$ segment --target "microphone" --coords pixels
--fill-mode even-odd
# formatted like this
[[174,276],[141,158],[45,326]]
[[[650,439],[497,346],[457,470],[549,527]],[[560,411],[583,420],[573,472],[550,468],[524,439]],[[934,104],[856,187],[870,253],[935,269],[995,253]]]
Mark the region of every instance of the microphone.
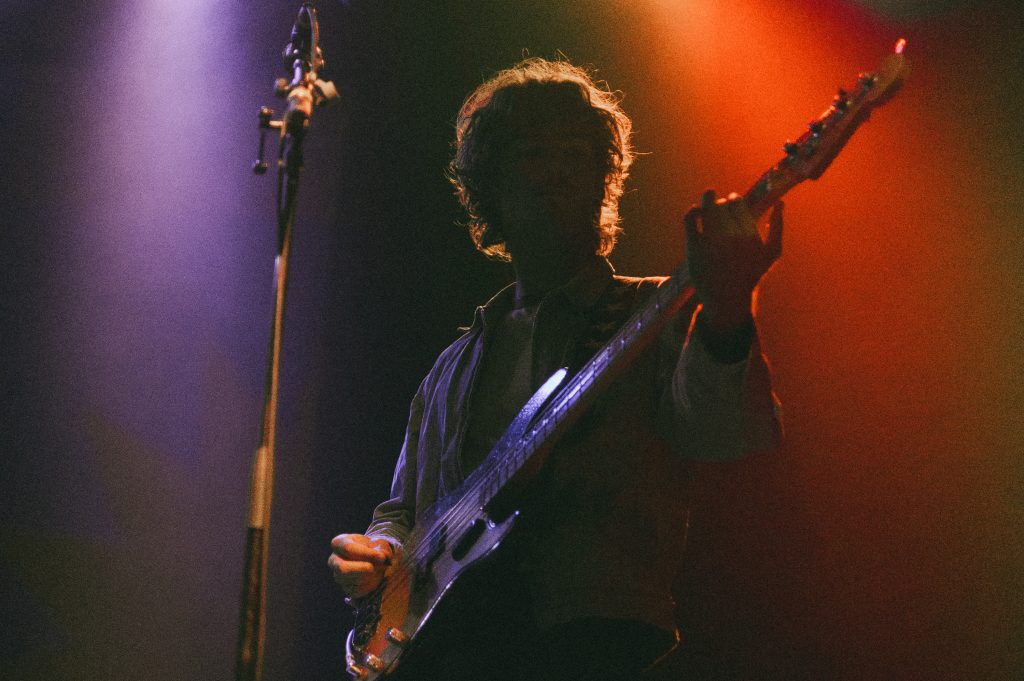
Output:
[[300,137],[306,129],[313,107],[337,101],[340,97],[333,83],[319,79],[317,72],[324,64],[323,53],[319,46],[319,27],[315,9],[311,3],[304,3],[301,7],[282,55],[286,68],[293,68],[293,78],[290,84],[283,79],[278,80],[278,95],[287,97],[288,105],[284,117],[286,132]]
[[293,67],[296,61],[307,64],[307,70],[316,70],[321,64],[313,64],[315,43],[318,43],[318,26],[315,15],[315,9],[310,3],[304,3],[300,8],[297,18],[291,32],[290,38],[283,51],[282,58],[286,67]]

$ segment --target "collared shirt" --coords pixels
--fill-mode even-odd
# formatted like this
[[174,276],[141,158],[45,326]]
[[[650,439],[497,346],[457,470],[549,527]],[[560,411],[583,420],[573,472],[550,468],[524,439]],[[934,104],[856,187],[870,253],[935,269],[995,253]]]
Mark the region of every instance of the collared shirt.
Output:
[[[589,616],[635,619],[674,631],[671,585],[685,540],[687,459],[735,459],[751,451],[772,449],[781,439],[781,428],[766,366],[755,338],[747,359],[731,364],[716,363],[692,328],[692,307],[677,316],[559,443],[540,478],[528,524],[517,543],[516,560],[528,588],[538,624],[543,628]],[[367,534],[401,544],[414,524],[438,501],[455,491],[481,457],[480,452],[464,452],[466,432],[473,417],[479,371],[494,344],[494,335],[515,305],[515,286],[509,286],[477,310],[472,327],[442,353],[413,398],[405,441],[396,467],[391,499],[378,506]],[[607,259],[593,258],[569,283],[546,294],[536,309],[529,341],[530,391],[560,366],[578,369],[664,279],[617,277]]]

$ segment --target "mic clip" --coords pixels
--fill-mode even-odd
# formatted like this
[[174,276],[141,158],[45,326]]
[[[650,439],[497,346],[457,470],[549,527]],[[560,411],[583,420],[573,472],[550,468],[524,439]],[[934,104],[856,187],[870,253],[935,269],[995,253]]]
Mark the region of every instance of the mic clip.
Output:
[[269,169],[265,157],[265,139],[267,130],[276,130],[281,140],[286,135],[301,139],[308,126],[314,108],[339,102],[340,96],[333,82],[319,78],[318,73],[325,65],[323,53],[319,45],[319,28],[315,8],[309,3],[304,3],[300,9],[289,40],[281,54],[285,67],[291,69],[293,75],[291,81],[283,77],[276,79],[274,87],[275,97],[287,100],[285,112],[281,120],[273,120],[274,112],[264,105],[258,113],[260,134],[258,157],[253,166],[254,173],[262,175]]

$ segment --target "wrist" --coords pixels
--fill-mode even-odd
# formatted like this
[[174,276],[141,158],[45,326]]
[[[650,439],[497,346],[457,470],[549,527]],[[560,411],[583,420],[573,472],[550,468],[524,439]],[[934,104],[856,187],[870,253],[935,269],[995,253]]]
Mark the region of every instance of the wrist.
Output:
[[726,364],[735,363],[746,359],[756,334],[753,316],[748,308],[745,313],[728,316],[717,316],[703,308],[698,315],[695,324],[695,330],[704,346],[715,361]]
[[708,329],[717,334],[727,335],[745,329],[753,324],[751,297],[747,295],[745,299],[723,303],[702,303],[700,315]]

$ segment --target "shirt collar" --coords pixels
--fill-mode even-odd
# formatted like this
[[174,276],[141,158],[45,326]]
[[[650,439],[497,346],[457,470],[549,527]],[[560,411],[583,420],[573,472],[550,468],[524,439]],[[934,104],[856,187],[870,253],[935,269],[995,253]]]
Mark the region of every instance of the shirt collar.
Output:
[[564,285],[551,291],[547,297],[553,294],[561,294],[572,304],[582,309],[592,307],[600,298],[612,280],[615,271],[613,266],[607,258],[595,255],[587,261],[573,277]]
[[[557,296],[561,297],[571,305],[581,309],[587,309],[597,303],[611,281],[615,271],[613,266],[607,258],[595,255],[587,260],[572,278],[564,284],[546,293],[539,303],[543,304]],[[474,320],[473,327],[483,324],[490,324],[499,319],[516,306],[516,285],[512,283],[499,291],[484,305],[477,308]]]

